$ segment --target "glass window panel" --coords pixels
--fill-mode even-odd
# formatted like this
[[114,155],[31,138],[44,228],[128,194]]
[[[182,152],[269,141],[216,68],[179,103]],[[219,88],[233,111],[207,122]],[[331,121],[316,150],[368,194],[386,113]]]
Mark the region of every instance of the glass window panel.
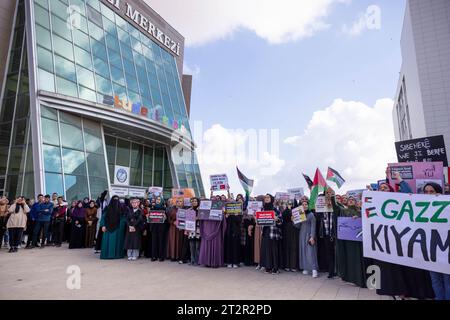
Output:
[[27,120],[25,119],[23,120],[17,121],[16,120],[14,125],[13,136],[12,145],[16,146],[25,144],[26,133],[27,125]]
[[[67,27],[67,21],[61,19],[53,14],[52,15],[51,20],[52,26],[52,32],[53,34],[57,34],[64,38],[65,39],[72,41],[71,29]],[[67,15],[66,11],[64,13]]]
[[72,62],[59,56],[55,55],[55,70],[56,75],[57,75],[71,81],[75,82],[76,80],[75,68],[75,64]]
[[121,47],[122,50],[121,50],[123,57],[131,61],[133,60],[133,55],[131,47],[122,44]]
[[89,29],[89,33],[91,37],[99,41],[103,42],[104,40],[104,35],[103,30],[93,23],[89,21],[88,23]]
[[51,194],[55,192],[60,195],[64,195],[63,189],[62,174],[48,173],[47,171],[45,174],[45,186],[46,192],[47,194]]
[[38,66],[52,73],[53,71],[53,56],[51,52],[43,48],[38,46],[37,48],[38,62]]
[[[121,42],[129,46],[131,45],[130,38],[129,34],[121,28],[117,28],[118,33],[118,37]],[[116,16],[116,21],[119,21],[117,20],[118,16]],[[121,19],[123,18],[118,18]]]
[[46,9],[48,10],[49,6],[48,5],[48,0],[35,0],[35,4],[39,4],[40,5]]
[[83,139],[81,131],[81,129],[72,125],[64,124],[66,123],[62,123],[60,124],[61,130],[61,140],[63,147],[71,148],[79,150],[83,150]]
[[[127,86],[129,90],[133,90],[135,92],[139,92],[139,88],[138,83],[136,78],[127,73],[126,75],[127,85]],[[136,102],[135,100],[134,102]]]
[[81,128],[81,119],[79,116],[75,115],[65,112],[60,111],[59,113],[60,117],[60,122],[61,122],[73,125],[79,128]]
[[97,97],[96,92],[85,87],[81,86],[79,86],[79,98],[89,101],[93,102],[97,102]]
[[114,182],[114,174],[115,166],[113,165],[108,165],[109,174],[110,178],[110,183],[113,184]]
[[133,50],[135,50],[137,53],[142,54],[142,46],[141,42],[133,37],[131,37],[131,42]]
[[87,7],[87,11],[88,19],[93,22],[97,24],[98,26],[103,27],[102,21],[102,17],[100,12],[96,10],[99,10],[98,3],[95,11],[89,4]]
[[86,50],[90,51],[90,48],[89,37],[86,33],[76,29],[74,29],[73,32],[74,43],[80,47],[81,47]]
[[81,14],[86,16],[85,5],[83,0],[70,0],[70,4],[74,6],[76,6],[76,8],[75,10],[79,12]]
[[141,145],[132,143],[131,156],[131,160],[130,167],[138,168],[140,169],[142,168],[143,152],[143,146]]
[[106,35],[106,41],[108,49],[119,50],[119,42],[117,37],[108,33]]
[[41,116],[46,118],[51,119],[56,121],[57,119],[57,117],[56,110],[52,108],[46,107],[42,105],[41,108]]
[[105,136],[105,140],[107,155],[107,159],[109,164],[115,164],[116,150],[116,139],[117,138],[106,135]]
[[76,63],[90,70],[92,70],[92,65],[91,56],[89,52],[82,49],[77,46],[74,47],[75,51],[75,59]]
[[78,83],[88,88],[93,89],[94,89],[94,73],[82,67],[78,66],[77,67],[77,73]]
[[64,173],[67,174],[86,175],[86,165],[84,152],[68,149],[63,148],[62,150],[63,156],[63,163]]
[[102,178],[98,177],[94,177],[90,176],[89,179],[91,195],[91,198],[95,199],[100,196],[103,191],[108,189],[108,183],[105,174],[105,177]]
[[130,161],[130,142],[125,140],[118,139],[117,144],[117,156],[116,154],[117,159],[116,164],[122,166],[127,166],[128,168]]
[[39,89],[51,92],[55,92],[55,81],[54,76],[53,74],[39,68],[38,71],[38,77],[39,77],[38,81],[39,85]]
[[0,147],[0,174],[2,175],[6,174],[6,169],[8,157],[9,148],[9,144],[8,142],[8,147]]
[[103,146],[102,139],[93,132],[84,128],[84,132],[86,148],[86,151],[101,154],[103,154]]
[[153,103],[151,99],[151,98],[144,96],[142,96],[142,102],[144,106],[148,108],[152,108],[153,104]]
[[121,99],[126,99],[127,97],[127,95],[125,87],[119,85],[115,83],[113,83],[114,95],[118,96],[120,100]]
[[10,153],[10,157],[9,164],[8,173],[18,174],[22,172],[23,171],[25,156],[25,148],[21,147],[12,147]]
[[106,61],[107,59],[107,57],[106,48],[104,44],[96,40],[91,37],[91,43],[93,55],[102,59]]
[[87,159],[89,175],[90,176],[102,177],[102,178],[106,177],[106,173],[105,160],[103,155],[96,154],[92,153],[88,153],[90,154],[87,154]]
[[144,147],[144,164],[143,181],[143,185],[146,186],[152,186],[153,168],[153,148],[151,147],[146,147],[148,146]]
[[110,80],[102,77],[102,76],[96,74],[95,76],[96,80],[97,87],[97,91],[107,95],[112,95],[112,85]]
[[109,53],[109,60],[112,65],[119,68],[122,68],[122,60],[120,55],[121,54],[116,51],[112,50],[109,50],[108,55]]
[[36,40],[37,44],[51,50],[52,46],[51,45],[51,36],[49,30],[46,29],[38,25],[36,25]]
[[90,5],[90,6],[98,11],[100,11],[100,1],[96,0],[86,0],[86,3]]
[[128,23],[121,17],[117,15],[115,15],[115,20],[117,25],[123,29],[122,31],[127,29],[127,27]]
[[96,73],[97,73],[109,79],[110,78],[109,67],[105,60],[95,57],[94,60],[94,65]]
[[90,194],[89,193],[87,182],[87,178],[84,176],[65,175],[66,196],[66,200],[69,201],[77,200],[82,199]]
[[158,146],[155,150],[154,167],[154,186],[162,186],[162,182],[163,164],[163,148],[159,147]]
[[59,145],[59,133],[58,124],[56,121],[47,119],[42,117],[41,121],[42,133],[43,142],[48,144]]
[[59,173],[62,172],[61,165],[61,159],[60,148],[46,145],[43,145],[44,167],[45,171],[51,172],[55,172]]
[[50,3],[50,9],[52,13],[60,16],[60,17],[64,19],[67,18],[67,12],[68,6],[64,3],[58,0],[51,0]]
[[59,77],[56,77],[57,88],[57,92],[63,94],[74,97],[77,97],[77,87],[76,83],[69,81]]
[[54,51],[58,54],[66,58],[71,61],[73,61],[74,60],[73,53],[72,43],[56,35],[53,35]]
[[124,70],[111,66],[111,70],[112,78],[113,81],[124,86],[125,85],[125,81],[123,71]]
[[135,67],[134,63],[130,60],[126,59],[123,59],[123,61],[125,73],[127,73],[133,76],[134,77],[136,77]]
[[35,197],[34,184],[34,174],[30,173],[32,174],[25,174],[23,189],[23,191],[22,193],[25,197],[30,199]]
[[36,22],[45,27],[49,29],[50,28],[49,15],[48,11],[44,9],[38,5],[35,5],[35,18]]
[[128,95],[129,101],[132,101],[130,102],[135,103],[140,102],[140,97],[138,93],[130,90],[128,90]]
[[142,170],[137,168],[130,168],[130,185],[135,186],[142,186]]
[[[165,155],[164,160],[165,158],[164,165],[164,188],[170,189],[173,188],[173,184],[172,177],[170,169],[169,162],[167,157],[167,153],[165,151]],[[196,195],[198,195],[197,193]]]
[[107,29],[111,28],[111,25],[113,25],[115,31],[115,23],[114,25],[115,17],[115,13],[105,5],[103,4],[101,4],[101,11],[103,15],[103,24],[106,30],[110,32],[112,32]]

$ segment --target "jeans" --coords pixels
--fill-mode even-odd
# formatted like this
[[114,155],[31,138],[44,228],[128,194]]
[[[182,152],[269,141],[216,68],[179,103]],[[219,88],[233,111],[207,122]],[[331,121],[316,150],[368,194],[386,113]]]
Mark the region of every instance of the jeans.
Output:
[[433,289],[436,297],[434,298],[437,300],[450,300],[450,274],[446,274],[434,272],[430,272],[430,273],[432,284]]
[[10,228],[8,229],[9,233],[9,243],[11,248],[18,248],[19,245],[21,241],[23,230],[23,228]]
[[195,239],[189,239],[190,248],[191,264],[197,265],[199,260],[200,243],[200,239],[193,238]]
[[128,258],[131,258],[132,257],[137,259],[139,256],[139,250],[135,249],[129,249],[128,248],[127,253]]
[[43,228],[43,232],[42,243],[43,245],[45,243],[45,239],[47,239],[48,234],[48,230],[50,223],[50,221],[36,221],[36,222],[33,234],[33,246],[36,246],[38,241],[39,234],[41,230],[41,228]]

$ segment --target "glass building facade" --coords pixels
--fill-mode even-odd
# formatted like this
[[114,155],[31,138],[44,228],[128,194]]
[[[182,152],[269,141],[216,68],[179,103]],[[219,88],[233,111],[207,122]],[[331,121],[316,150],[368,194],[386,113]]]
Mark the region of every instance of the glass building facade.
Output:
[[[9,56],[9,63],[3,90],[0,114],[0,192],[12,197],[22,194],[30,197],[38,192],[49,193],[56,192],[71,200],[88,196],[95,198],[104,190],[114,188],[114,168],[121,165],[130,169],[129,188],[163,187],[167,196],[172,188],[193,188],[198,196],[205,195],[191,137],[188,117],[177,64],[177,57],[143,31],[131,20],[126,18],[105,0],[19,0],[17,6]],[[183,150],[191,153],[191,161],[175,163],[172,158],[172,150],[181,140],[184,144]]]

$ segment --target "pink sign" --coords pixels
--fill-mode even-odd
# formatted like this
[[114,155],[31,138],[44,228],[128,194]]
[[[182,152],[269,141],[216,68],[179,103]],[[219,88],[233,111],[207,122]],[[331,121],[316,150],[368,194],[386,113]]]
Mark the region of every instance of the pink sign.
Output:
[[428,180],[431,182],[435,182],[439,181],[439,183],[443,188],[444,186],[443,162],[406,162],[404,163],[396,163],[388,165],[389,169],[389,176],[390,184],[395,188],[395,183],[393,175],[394,172],[399,172],[404,181],[407,182],[413,192],[414,193],[418,193],[416,180],[420,180],[420,184]]

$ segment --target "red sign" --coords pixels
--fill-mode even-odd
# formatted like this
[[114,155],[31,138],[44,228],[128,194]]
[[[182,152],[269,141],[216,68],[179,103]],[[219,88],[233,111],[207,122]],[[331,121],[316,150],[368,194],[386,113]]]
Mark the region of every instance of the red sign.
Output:
[[160,210],[156,210],[154,211],[150,211],[149,213],[148,220],[147,218],[148,223],[164,223],[166,218],[165,213],[165,211]]
[[260,212],[256,212],[256,216],[257,224],[261,226],[273,226],[275,223],[275,212],[273,211],[258,211]]

